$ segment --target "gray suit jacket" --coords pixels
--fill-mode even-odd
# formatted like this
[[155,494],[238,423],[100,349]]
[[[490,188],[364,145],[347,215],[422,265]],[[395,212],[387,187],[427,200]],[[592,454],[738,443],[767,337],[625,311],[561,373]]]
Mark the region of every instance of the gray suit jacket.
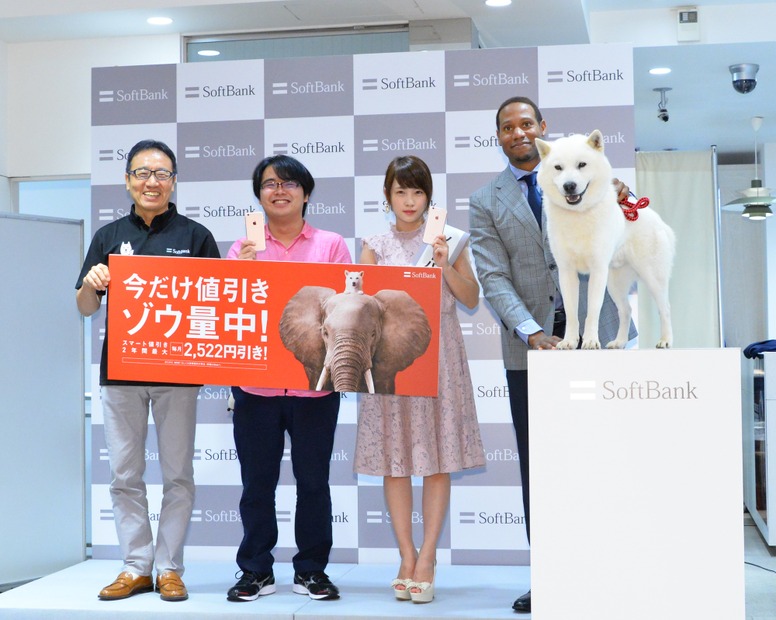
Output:
[[[501,330],[502,351],[505,367],[511,370],[527,370],[527,346],[515,332],[515,328],[525,320],[534,319],[548,335],[552,333],[556,298],[559,294],[558,270],[548,242],[546,220],[540,229],[519,184],[508,166],[495,180],[472,194],[470,198],[470,233],[477,272],[485,297],[501,320],[505,328]],[[606,343],[615,338],[618,326],[617,309],[607,292],[600,315],[599,332],[601,342]],[[580,325],[584,325],[587,305],[587,276],[580,276]],[[631,338],[636,336],[635,326],[631,325]]]

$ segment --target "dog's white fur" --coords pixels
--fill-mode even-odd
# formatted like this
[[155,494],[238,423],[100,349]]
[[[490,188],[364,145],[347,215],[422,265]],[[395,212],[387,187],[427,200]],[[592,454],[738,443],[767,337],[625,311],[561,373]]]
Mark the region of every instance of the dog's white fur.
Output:
[[364,294],[362,289],[363,285],[363,279],[364,271],[352,271],[344,270],[345,278],[345,290],[342,292],[349,294]]
[[657,304],[661,325],[661,333],[657,348],[669,348],[673,340],[668,289],[675,249],[675,234],[652,209],[646,208],[638,209],[638,220],[628,221],[618,203],[612,180],[612,169],[604,153],[603,135],[597,129],[589,135],[571,135],[550,143],[537,138],[536,145],[542,161],[537,180],[543,192],[543,204],[546,214],[550,246],[558,266],[561,292],[566,310],[566,332],[557,349],[577,349],[580,334],[577,309],[579,304],[579,274],[589,274],[587,313],[582,340],[582,349],[599,349],[598,323],[606,288],[618,308],[619,328],[616,339],[606,344],[606,348],[622,348],[627,344],[631,313],[628,295],[632,285],[638,278],[646,285]]

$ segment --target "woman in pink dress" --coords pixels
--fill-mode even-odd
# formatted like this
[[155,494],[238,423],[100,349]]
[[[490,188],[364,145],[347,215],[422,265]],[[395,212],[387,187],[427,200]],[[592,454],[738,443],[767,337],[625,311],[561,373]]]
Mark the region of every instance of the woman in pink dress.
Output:
[[[450,505],[450,472],[485,466],[485,462],[465,348],[456,310],[456,299],[471,309],[479,302],[479,287],[468,258],[468,249],[464,247],[453,264],[448,261],[450,248],[444,235],[438,235],[433,242],[433,259],[443,276],[440,330],[439,393],[435,398],[376,394],[360,394],[357,442],[354,469],[358,473],[384,477],[384,492],[401,558],[400,570],[391,585],[396,599],[424,603],[433,600],[437,543]],[[432,197],[432,176],[426,163],[414,156],[396,157],[389,165],[385,176],[384,193],[396,220],[390,231],[364,239],[360,262],[368,264],[412,265],[423,246],[424,218]],[[423,477],[423,541],[418,551],[412,536],[413,497],[411,479],[412,475]]]

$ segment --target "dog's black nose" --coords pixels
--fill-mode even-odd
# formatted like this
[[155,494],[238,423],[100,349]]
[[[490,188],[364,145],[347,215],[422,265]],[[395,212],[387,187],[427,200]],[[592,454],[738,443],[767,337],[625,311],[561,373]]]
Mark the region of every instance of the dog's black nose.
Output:
[[576,183],[572,182],[567,182],[563,184],[563,188],[567,195],[574,194],[576,193]]

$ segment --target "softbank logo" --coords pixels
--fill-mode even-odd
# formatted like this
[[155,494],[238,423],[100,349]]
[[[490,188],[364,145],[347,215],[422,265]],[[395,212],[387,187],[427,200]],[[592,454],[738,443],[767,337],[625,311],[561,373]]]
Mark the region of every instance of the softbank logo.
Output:
[[484,136],[474,135],[472,136],[454,136],[454,148],[458,149],[481,148],[499,147],[498,138],[495,136]]
[[152,90],[145,88],[137,88],[139,89],[125,90],[121,89],[115,90],[102,90],[98,91],[98,102],[103,103],[128,102],[137,102],[169,100],[169,93],[166,89]]
[[327,83],[321,80],[301,82],[272,82],[272,95],[300,94],[337,93],[345,93],[345,83],[339,80]]
[[202,510],[200,509],[194,509],[191,516],[190,521],[196,523],[202,522]]
[[228,98],[235,97],[256,96],[255,87],[251,85],[244,87],[240,87],[229,84],[230,85],[208,86],[188,86],[184,88],[184,97],[188,99],[207,98]]
[[183,210],[185,215],[190,218],[197,219],[202,217],[202,206],[186,206]]
[[381,202],[377,200],[364,200],[363,203],[363,207],[362,209],[363,213],[379,213],[382,207]]
[[115,157],[115,153],[114,149],[100,149],[98,153],[98,160],[102,162],[103,161],[114,161]]
[[634,380],[627,384],[619,385],[613,381],[604,381],[602,385],[602,400],[698,400],[697,387],[688,381],[678,385],[666,385],[656,380]]
[[366,513],[366,524],[381,524],[385,523],[384,511],[371,511],[367,510]]
[[276,519],[278,523],[291,523],[291,510],[276,510]]
[[437,140],[433,138],[419,139],[412,137],[401,137],[392,139],[386,138],[381,140],[370,138],[362,140],[362,152],[370,152],[387,151],[389,152],[402,151],[400,152],[423,150],[429,151],[438,149]]
[[257,155],[253,145],[242,147],[230,144],[226,145],[210,146],[191,145],[184,148],[184,157],[187,159],[210,158],[254,157]]
[[547,73],[547,83],[563,83],[563,70],[549,70]]
[[459,523],[464,524],[501,525],[519,525],[524,523],[524,517],[515,513],[507,512],[502,512],[488,513],[483,511],[478,513],[461,511],[459,514]]
[[[652,400],[698,400],[698,386],[692,384],[689,380],[679,384],[668,385],[656,380],[634,380],[627,383],[621,384],[611,380],[601,382],[600,396],[601,400],[631,400],[635,401]],[[569,399],[576,401],[593,401],[599,399],[598,383],[593,380],[571,380],[569,384]]]
[[102,461],[107,461],[109,460],[107,448],[101,448],[99,451],[99,460]]
[[593,380],[573,380],[569,382],[569,396],[570,400],[579,401],[585,401],[596,400],[596,382]]
[[202,459],[202,449],[200,448],[196,448],[194,449],[193,460],[196,461],[201,461]]
[[115,218],[115,213],[113,209],[97,209],[97,219],[101,222],[112,222]]
[[406,90],[436,88],[436,79],[430,76],[427,78],[420,79],[413,76],[404,76],[392,80],[387,78],[377,79],[379,78],[363,78],[361,83],[363,91],[376,90]]
[[600,69],[595,68],[591,69],[584,69],[580,71],[568,70],[547,70],[547,83],[595,83],[600,82],[623,81],[625,78],[623,71],[619,69],[612,71],[604,71]]
[[291,461],[291,453],[290,448],[284,448],[283,452],[282,461]]
[[361,84],[362,82],[362,90],[367,91],[374,90],[378,90],[379,84],[377,78],[363,78]]
[[99,521],[114,521],[114,513],[112,508],[110,509],[99,509]]
[[529,77],[525,72],[518,75],[501,72],[496,73],[482,74],[455,74],[453,77],[453,87],[486,86],[525,85],[530,84]]

